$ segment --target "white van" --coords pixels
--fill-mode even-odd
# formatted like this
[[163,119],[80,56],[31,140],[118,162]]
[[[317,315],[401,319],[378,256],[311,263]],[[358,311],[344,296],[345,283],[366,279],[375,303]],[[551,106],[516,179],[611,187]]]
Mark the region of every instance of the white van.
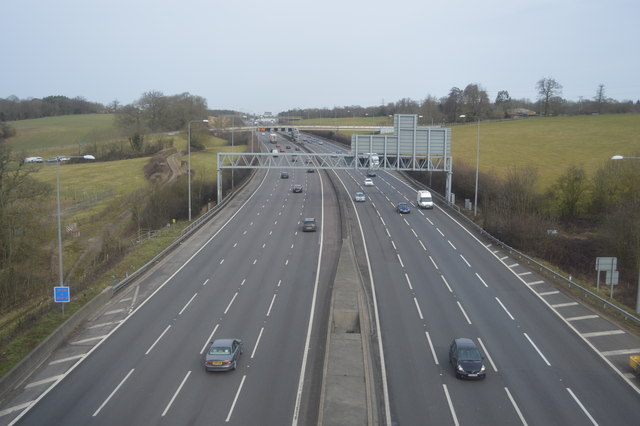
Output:
[[433,202],[432,197],[430,192],[425,190],[419,190],[417,193],[417,203],[416,203],[419,208],[433,209]]
[[278,149],[272,149],[272,151],[271,152],[274,157],[277,157],[279,153]]

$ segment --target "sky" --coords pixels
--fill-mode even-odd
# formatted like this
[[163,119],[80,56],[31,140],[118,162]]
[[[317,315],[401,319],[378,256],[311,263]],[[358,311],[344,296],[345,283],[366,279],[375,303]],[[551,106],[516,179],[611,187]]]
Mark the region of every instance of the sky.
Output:
[[275,113],[296,108],[329,108],[347,106],[374,106],[409,98],[418,102],[429,96],[446,97],[451,88],[479,84],[494,102],[497,92],[505,89],[513,99],[537,100],[536,81],[551,77],[563,86],[562,95],[567,100],[593,99],[600,84],[604,85],[606,96],[617,100],[640,100],[640,0],[459,0],[454,2],[426,0],[226,0],[81,0],[2,0],[0,27],[2,58],[0,65],[0,99],[12,96],[25,99],[57,95],[82,98],[107,105],[116,99],[122,106],[137,101],[145,92],[158,91],[168,96],[187,92],[205,98],[210,109],[230,109],[252,114]]

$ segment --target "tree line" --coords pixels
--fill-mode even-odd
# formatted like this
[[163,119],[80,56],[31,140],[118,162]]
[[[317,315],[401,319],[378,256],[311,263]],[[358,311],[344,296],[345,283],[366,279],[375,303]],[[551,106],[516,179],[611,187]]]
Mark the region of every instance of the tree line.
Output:
[[[292,109],[280,113],[280,117],[299,117],[304,119],[325,118],[381,117],[397,114],[415,114],[420,116],[420,125],[446,123],[492,119],[499,119],[525,115],[567,115],[603,113],[640,113],[640,100],[633,101],[629,100],[619,101],[606,96],[606,87],[602,84],[598,85],[592,98],[573,101],[562,98],[562,85],[552,77],[545,77],[536,82],[535,87],[538,98],[535,100],[511,98],[507,90],[500,90],[492,102],[486,90],[480,85],[475,83],[469,84],[463,89],[452,87],[447,96],[438,98],[430,95],[419,101],[407,98],[384,105],[364,107],[356,105],[331,108]],[[465,115],[464,119],[459,117]]]

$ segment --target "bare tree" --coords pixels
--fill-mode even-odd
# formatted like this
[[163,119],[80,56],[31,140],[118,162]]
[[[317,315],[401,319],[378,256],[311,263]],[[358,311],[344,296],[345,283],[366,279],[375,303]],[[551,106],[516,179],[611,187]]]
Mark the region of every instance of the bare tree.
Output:
[[554,98],[559,97],[562,93],[562,85],[553,78],[549,77],[547,78],[543,78],[536,83],[536,88],[538,92],[539,98],[544,104],[544,116],[548,115],[550,102]]
[[599,84],[598,87],[596,94],[594,98],[596,105],[597,112],[600,114],[602,110],[603,105],[606,101],[605,93],[604,84]]

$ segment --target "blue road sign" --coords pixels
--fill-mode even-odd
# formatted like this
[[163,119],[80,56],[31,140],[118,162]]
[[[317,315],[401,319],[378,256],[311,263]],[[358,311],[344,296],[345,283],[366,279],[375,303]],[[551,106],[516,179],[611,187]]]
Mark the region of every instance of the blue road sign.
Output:
[[70,302],[70,288],[67,286],[57,286],[59,287],[54,287],[54,302],[59,303],[66,303]]

